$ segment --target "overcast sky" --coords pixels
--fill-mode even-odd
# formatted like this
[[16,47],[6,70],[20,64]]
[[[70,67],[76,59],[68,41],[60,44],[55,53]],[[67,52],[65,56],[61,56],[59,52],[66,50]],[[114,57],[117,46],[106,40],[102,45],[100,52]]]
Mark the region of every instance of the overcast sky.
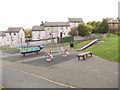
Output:
[[9,27],[23,27],[24,29],[28,28],[32,28],[32,26],[41,24],[41,21],[49,21],[47,22],[54,21],[60,21],[60,22],[64,21],[64,22],[68,21],[68,17],[75,18],[82,18],[84,22],[93,21],[100,21],[104,18],[108,17],[117,18],[118,16],[118,4],[119,0],[0,0],[0,31],[4,31]]

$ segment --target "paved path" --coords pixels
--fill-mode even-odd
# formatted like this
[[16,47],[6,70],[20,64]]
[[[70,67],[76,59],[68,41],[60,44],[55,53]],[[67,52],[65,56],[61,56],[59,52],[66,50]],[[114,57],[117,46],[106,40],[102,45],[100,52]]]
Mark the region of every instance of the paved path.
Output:
[[[27,87],[45,87],[44,85],[46,85],[46,87],[55,87],[61,88],[61,87],[65,88],[69,87],[86,88],[117,88],[118,86],[118,63],[105,60],[96,56],[91,57],[93,58],[88,58],[88,59],[84,61],[80,60],[81,61],[77,60],[77,57],[75,58],[58,63],[56,63],[46,67],[42,67],[38,65],[28,63],[31,61],[24,61],[27,63],[21,63],[20,64],[21,60],[18,62],[8,62],[8,60],[3,60],[3,82],[3,86],[12,87],[25,87],[23,84],[24,84],[27,83],[26,86]],[[37,60],[37,59],[30,57],[33,62]],[[33,86],[31,86],[31,81],[35,82],[34,83]],[[74,54],[76,53],[71,50],[70,52]],[[61,50],[58,47],[57,49],[55,48],[56,52],[58,48],[59,51]],[[63,60],[65,59],[59,58],[59,60]],[[14,83],[8,83],[10,82],[16,82]],[[36,62],[39,64],[40,64],[40,62]],[[80,52],[76,52],[78,53],[80,53]],[[22,81],[24,83],[22,84]],[[44,64],[46,64],[45,62]],[[67,50],[67,47],[66,48]]]

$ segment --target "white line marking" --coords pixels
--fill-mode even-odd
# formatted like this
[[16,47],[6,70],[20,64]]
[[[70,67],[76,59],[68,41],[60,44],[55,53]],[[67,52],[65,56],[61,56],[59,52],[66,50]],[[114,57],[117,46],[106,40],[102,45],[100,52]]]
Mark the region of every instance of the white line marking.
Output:
[[24,71],[15,69],[8,67],[10,68],[6,67],[5,68],[14,70],[15,71],[27,74],[32,76],[37,77],[50,82],[56,84],[66,87],[71,88],[76,88],[76,87],[69,85],[58,82],[45,78],[35,74]]

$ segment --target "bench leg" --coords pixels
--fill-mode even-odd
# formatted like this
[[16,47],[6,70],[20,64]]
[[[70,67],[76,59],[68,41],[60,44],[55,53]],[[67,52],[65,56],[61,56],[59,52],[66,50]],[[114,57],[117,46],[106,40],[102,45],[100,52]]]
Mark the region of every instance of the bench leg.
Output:
[[92,58],[92,53],[90,53],[91,55]]
[[83,55],[83,60],[85,60],[85,55]]
[[22,55],[25,57],[25,54]]
[[78,60],[80,60],[80,57],[78,55]]

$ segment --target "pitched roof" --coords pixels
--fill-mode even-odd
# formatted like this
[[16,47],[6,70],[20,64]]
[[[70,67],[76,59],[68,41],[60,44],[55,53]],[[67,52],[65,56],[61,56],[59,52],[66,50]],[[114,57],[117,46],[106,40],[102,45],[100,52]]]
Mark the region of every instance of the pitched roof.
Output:
[[82,18],[68,18],[70,22],[83,22]]
[[21,27],[9,27],[6,32],[6,33],[10,33],[13,32],[17,33],[22,29],[24,28]]
[[5,36],[5,31],[0,31],[0,36]]
[[32,31],[44,31],[45,29],[43,25],[41,26],[34,26],[32,27]]
[[118,19],[113,19],[110,21],[106,21],[110,24],[114,24],[112,23],[117,24],[118,24],[119,20],[118,22]]
[[69,23],[70,22],[45,22],[44,25],[46,27],[66,27],[70,26]]

